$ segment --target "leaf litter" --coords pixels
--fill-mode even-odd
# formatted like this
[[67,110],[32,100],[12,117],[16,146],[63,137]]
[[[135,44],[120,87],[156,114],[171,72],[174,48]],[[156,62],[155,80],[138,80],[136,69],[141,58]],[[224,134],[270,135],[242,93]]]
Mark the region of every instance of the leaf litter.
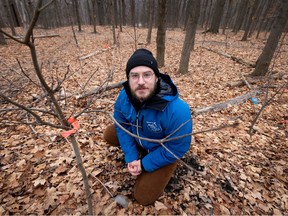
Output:
[[[99,178],[112,193],[122,195],[129,198],[129,205],[124,209],[113,200],[99,182],[90,176],[89,181],[91,188],[95,214],[136,214],[174,215],[179,214],[187,215],[196,214],[204,215],[211,214],[269,214],[284,215],[288,213],[287,185],[288,181],[287,120],[288,93],[284,92],[273,100],[271,105],[265,108],[254,128],[253,137],[248,134],[250,125],[260,107],[249,101],[217,112],[201,114],[193,117],[194,132],[215,127],[237,119],[238,127],[194,135],[190,150],[182,160],[200,172],[193,172],[180,163],[164,192],[154,205],[141,206],[133,199],[132,192],[135,177],[129,175],[123,157],[123,153],[117,147],[108,147],[102,138],[103,131],[107,125],[112,123],[111,118],[100,112],[85,113],[77,119],[82,127],[76,134],[86,170],[91,175]],[[30,127],[23,125],[4,126],[8,121],[15,122],[25,119],[24,113],[12,112],[1,113],[0,142],[0,215],[15,214],[50,214],[54,215],[71,214],[76,215],[87,214],[87,208],[82,177],[79,171],[70,145],[60,136],[61,130],[35,126],[37,134],[33,133]],[[58,32],[61,38],[36,39],[37,51],[45,76],[50,83],[64,76],[68,69],[71,75],[64,84],[62,94],[73,95],[61,102],[67,117],[86,106],[88,98],[78,100],[74,97],[80,94],[87,81],[92,76],[85,88],[86,91],[99,87],[107,78],[109,73],[114,72],[108,83],[116,83],[125,80],[125,64],[133,50],[132,28],[124,27],[123,32],[119,34],[119,48],[112,45],[112,34],[109,27],[98,27],[99,34],[91,34],[92,28],[86,25],[82,33],[75,32],[80,46],[76,47],[70,27],[50,30],[35,29],[36,33]],[[195,47],[191,55],[188,75],[177,74],[185,33],[180,29],[168,29],[167,34],[165,60],[165,65],[160,71],[168,73],[178,87],[181,96],[192,109],[209,106],[250,92],[247,86],[227,87],[228,83],[240,80],[242,76],[251,73],[252,69],[203,48],[203,46],[238,57],[248,62],[255,62],[260,54],[266,41],[265,37],[244,42],[240,41],[242,34],[214,35],[197,33]],[[33,69],[28,49],[8,39],[8,46],[0,46],[1,82],[1,91],[17,101],[27,106],[38,96],[43,93],[21,74],[16,58],[30,78],[37,82]],[[91,109],[113,112],[113,102],[121,89],[116,88],[97,95]],[[287,38],[274,62],[273,71],[287,73]],[[139,47],[146,47],[156,54],[156,29],[153,29],[152,45],[145,45],[146,29],[137,29]],[[282,79],[272,80],[271,86],[280,86],[287,81],[287,76]],[[96,51],[99,53],[80,61],[79,58]],[[0,100],[1,110],[12,106]],[[252,85],[255,88],[265,85],[264,80]],[[259,95],[258,100],[262,103],[265,95]],[[269,88],[270,97],[275,88]],[[40,101],[38,106],[43,105],[45,101]]]

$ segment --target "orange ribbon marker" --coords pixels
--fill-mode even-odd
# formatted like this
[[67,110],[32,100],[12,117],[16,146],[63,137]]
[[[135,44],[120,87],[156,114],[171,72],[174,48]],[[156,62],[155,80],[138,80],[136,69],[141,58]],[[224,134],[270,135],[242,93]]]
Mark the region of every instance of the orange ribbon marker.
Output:
[[80,126],[78,122],[75,118],[71,117],[68,120],[68,122],[71,126],[72,124],[73,129],[66,131],[62,132],[61,135],[65,138],[69,137],[72,134],[76,133],[78,129],[79,131],[80,127]]

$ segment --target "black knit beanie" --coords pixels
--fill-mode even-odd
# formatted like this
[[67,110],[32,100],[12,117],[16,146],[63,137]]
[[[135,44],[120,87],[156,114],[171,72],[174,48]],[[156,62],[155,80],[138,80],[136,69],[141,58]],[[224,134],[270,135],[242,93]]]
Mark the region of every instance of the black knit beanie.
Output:
[[132,55],[128,61],[126,67],[126,75],[127,79],[132,68],[139,66],[146,66],[151,68],[154,72],[157,77],[161,76],[160,75],[157,62],[153,55],[149,50],[142,48],[137,50],[132,54]]

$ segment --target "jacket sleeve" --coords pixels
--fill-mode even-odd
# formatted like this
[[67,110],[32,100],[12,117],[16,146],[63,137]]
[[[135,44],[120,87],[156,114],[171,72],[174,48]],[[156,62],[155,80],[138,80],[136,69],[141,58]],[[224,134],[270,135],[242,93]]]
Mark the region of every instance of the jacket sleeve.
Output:
[[[180,158],[189,150],[191,142],[191,135],[186,136],[178,139],[177,137],[184,135],[191,134],[192,132],[192,118],[189,106],[181,100],[181,103],[176,104],[173,109],[166,110],[167,120],[165,126],[165,136],[171,135],[168,139],[177,138],[177,139],[169,141],[170,142],[163,143],[169,150],[179,158]],[[162,167],[175,162],[177,159],[162,146],[160,145],[158,148],[151,152],[142,159],[142,164],[144,168],[147,172],[151,172]]]
[[[137,151],[135,139],[115,124],[114,124],[116,129],[117,135],[122,151],[124,152],[125,158],[126,163],[128,163],[138,159],[138,151]],[[124,91],[121,91],[119,95],[114,106],[114,116],[115,120],[119,123],[126,129],[131,132],[132,132],[131,125],[126,123],[128,123],[128,121],[125,116],[123,109],[125,106],[125,98],[126,96]]]

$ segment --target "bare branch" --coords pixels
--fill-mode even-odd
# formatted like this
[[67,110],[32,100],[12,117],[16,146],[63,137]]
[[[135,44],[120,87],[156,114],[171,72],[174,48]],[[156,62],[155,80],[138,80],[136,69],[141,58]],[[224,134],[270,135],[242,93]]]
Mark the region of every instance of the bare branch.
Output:
[[35,82],[25,73],[19,60],[16,58],[16,60],[21,70],[21,71],[27,79],[38,87],[41,87]]
[[7,36],[9,38],[21,44],[25,43],[24,42],[9,34],[4,31],[0,28],[0,32]]
[[38,2],[35,8],[35,12],[33,13],[33,17],[26,33],[24,38],[23,42],[28,45],[29,41],[30,38],[33,32],[33,30],[35,26],[37,21],[40,14],[40,10],[39,10],[42,4],[42,0],[38,0]]
[[[50,112],[49,111],[35,108],[27,108],[33,111],[35,111],[48,114],[53,116],[56,117],[58,116],[54,113]],[[2,112],[17,111],[24,110],[21,108],[8,108],[6,109],[0,109],[0,113]]]
[[256,116],[253,120],[250,127],[249,132],[250,135],[254,134],[253,133],[253,128],[260,116],[263,111],[266,107],[266,106],[270,105],[270,104],[275,97],[280,93],[282,95],[284,92],[285,87],[284,89],[284,87],[288,85],[288,82],[286,82],[286,83],[282,85],[282,88],[281,86],[269,100],[268,97],[268,89],[270,88],[266,88],[266,93],[264,101],[259,111]]
[[47,5],[42,6],[39,10],[40,12],[46,8],[52,3],[56,0],[51,0],[51,1],[46,4]]

